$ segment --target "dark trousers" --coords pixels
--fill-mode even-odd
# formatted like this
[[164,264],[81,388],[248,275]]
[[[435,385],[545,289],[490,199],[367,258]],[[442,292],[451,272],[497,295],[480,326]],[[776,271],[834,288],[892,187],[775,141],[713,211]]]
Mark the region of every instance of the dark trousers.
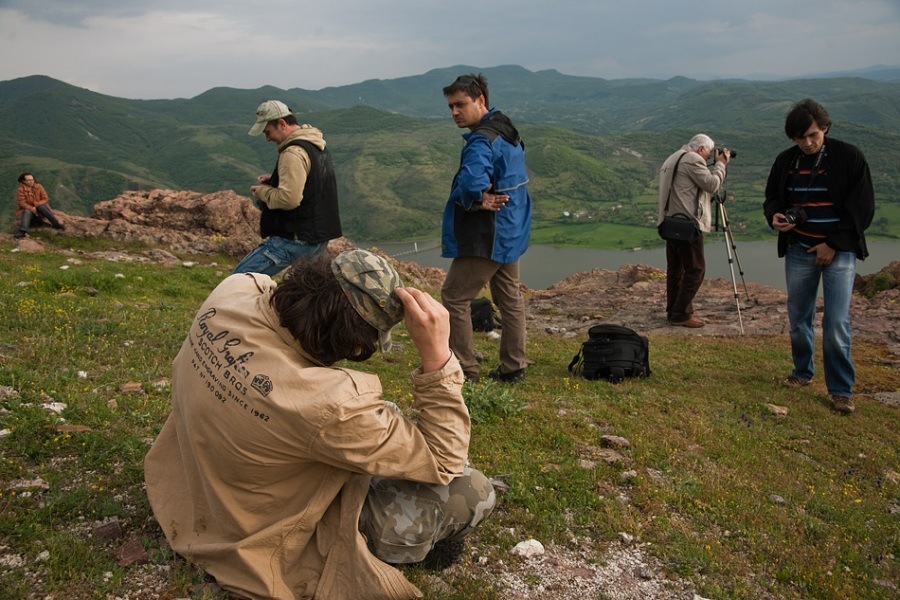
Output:
[[667,267],[667,302],[666,307],[667,317],[670,322],[680,322],[691,318],[693,311],[692,301],[700,287],[705,275],[705,263],[703,239],[702,233],[698,232],[696,239],[689,243],[667,241],[666,249]]
[[61,224],[47,204],[43,204],[36,207],[37,215],[26,209],[23,211],[19,229],[23,233],[29,231],[33,218],[43,219],[50,223],[51,226],[57,229],[61,229]]

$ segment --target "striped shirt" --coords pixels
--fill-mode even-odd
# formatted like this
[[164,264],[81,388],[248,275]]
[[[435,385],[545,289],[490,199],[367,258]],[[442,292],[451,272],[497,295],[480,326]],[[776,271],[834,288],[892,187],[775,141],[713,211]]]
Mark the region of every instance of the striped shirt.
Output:
[[790,209],[803,209],[807,218],[790,232],[792,239],[807,248],[825,242],[828,234],[837,229],[840,220],[837,210],[828,195],[828,159],[827,150],[824,146],[816,155],[800,154],[792,166],[789,174],[788,187]]

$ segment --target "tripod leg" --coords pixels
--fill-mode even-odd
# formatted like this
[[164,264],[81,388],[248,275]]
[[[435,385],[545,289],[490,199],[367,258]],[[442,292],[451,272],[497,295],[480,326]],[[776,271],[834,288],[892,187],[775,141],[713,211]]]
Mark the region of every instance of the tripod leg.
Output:
[[734,255],[735,261],[737,265],[740,276],[746,297],[749,303],[752,301],[744,276],[744,274],[737,250],[732,231],[728,228],[726,231],[726,235],[730,241],[730,246]]
[[718,203],[719,211],[725,234],[723,237],[726,247],[726,251],[731,277],[733,290],[739,321],[740,333],[744,334],[739,294],[737,288],[734,269],[734,262],[732,254],[732,245],[729,243],[730,229],[727,222],[723,203]]
[[727,240],[733,252],[736,264],[737,264],[739,273],[741,277],[742,283],[748,302],[752,301],[744,276],[744,272],[740,261],[732,229],[730,228],[730,224],[724,204],[720,204],[721,211],[724,228]]

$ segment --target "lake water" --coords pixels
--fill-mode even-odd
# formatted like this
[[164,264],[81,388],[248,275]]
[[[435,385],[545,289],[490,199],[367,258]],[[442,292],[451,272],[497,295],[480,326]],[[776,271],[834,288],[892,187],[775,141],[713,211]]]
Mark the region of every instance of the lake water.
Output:
[[[532,245],[521,259],[521,277],[524,284],[533,289],[544,289],[576,273],[597,268],[616,270],[625,264],[641,264],[666,269],[665,247],[635,250],[605,250],[557,247],[542,245]],[[746,283],[754,282],[781,290],[785,289],[783,259],[778,259],[775,239],[743,243],[736,239],[733,265],[735,282],[741,287],[741,270]],[[440,258],[439,241],[430,242],[374,244],[358,243],[359,247],[366,248],[375,246],[392,257],[416,263],[426,267],[437,267],[447,270],[451,259]],[[870,256],[864,261],[857,261],[857,272],[861,275],[873,274],[895,260],[900,260],[900,242],[868,240]],[[705,252],[708,278],[722,278],[731,281],[726,243],[721,236],[707,237]]]

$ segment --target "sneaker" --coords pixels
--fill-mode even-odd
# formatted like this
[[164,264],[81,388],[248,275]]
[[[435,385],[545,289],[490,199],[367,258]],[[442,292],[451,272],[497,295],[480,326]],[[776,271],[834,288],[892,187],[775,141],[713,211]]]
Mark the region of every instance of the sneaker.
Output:
[[692,316],[687,319],[682,321],[669,321],[669,324],[673,326],[678,326],[690,328],[699,328],[704,327],[705,323],[699,319],[693,316]]
[[790,388],[798,388],[806,386],[810,384],[810,380],[801,378],[796,376],[792,374],[788,376],[784,379],[784,385]]
[[425,557],[419,564],[426,569],[436,571],[441,571],[447,568],[457,561],[462,555],[464,548],[464,540],[451,541],[447,539],[437,541]]
[[488,372],[488,375],[491,379],[505,383],[522,383],[525,379],[525,369],[519,369],[515,371],[507,373],[502,372],[499,367]]
[[20,230],[15,233],[14,236],[15,239],[22,239],[28,237],[27,233],[23,231]]
[[468,371],[464,371],[465,380],[474,383],[478,383],[480,379],[480,374],[476,372]]
[[855,406],[851,397],[846,396],[830,395],[831,404],[833,409],[838,412],[844,414],[852,414],[855,410]]

